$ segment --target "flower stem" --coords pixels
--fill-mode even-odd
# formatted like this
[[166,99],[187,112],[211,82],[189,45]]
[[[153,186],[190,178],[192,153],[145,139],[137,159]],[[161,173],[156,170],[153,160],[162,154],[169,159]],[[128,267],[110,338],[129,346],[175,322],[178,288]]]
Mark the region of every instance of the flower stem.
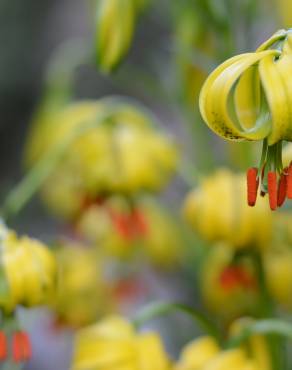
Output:
[[178,303],[158,302],[154,302],[141,310],[136,316],[133,321],[135,327],[139,327],[146,322],[156,317],[162,316],[176,311],[181,312],[191,317],[194,321],[200,325],[200,327],[210,335],[214,337],[221,343],[221,335],[218,329],[215,324],[199,311],[193,308],[191,308],[183,304]]
[[240,334],[232,338],[228,342],[228,348],[236,347],[240,346],[244,342],[253,335],[258,334],[274,334],[288,339],[292,341],[292,324],[288,322],[278,319],[264,319],[260,320],[257,320],[243,329]]

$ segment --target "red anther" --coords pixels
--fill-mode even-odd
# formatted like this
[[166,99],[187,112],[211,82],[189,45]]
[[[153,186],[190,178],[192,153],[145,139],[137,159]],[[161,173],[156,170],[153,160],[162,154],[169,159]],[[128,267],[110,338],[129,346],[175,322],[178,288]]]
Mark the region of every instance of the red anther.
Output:
[[242,287],[248,289],[255,288],[255,282],[253,278],[243,267],[239,266],[227,266],[222,272],[220,276],[220,283],[225,290],[231,290],[237,287]]
[[13,359],[15,363],[21,362],[22,358],[21,340],[20,333],[21,332],[17,332],[13,334],[12,343],[12,349]]
[[259,180],[257,176],[258,174],[258,169],[254,167],[251,168],[247,170],[247,193],[248,205],[251,206],[255,206],[257,197],[258,188],[259,184]]
[[230,290],[237,286],[238,284],[237,272],[237,268],[234,266],[228,266],[230,267],[226,267],[221,273],[219,279],[221,286],[226,290]]
[[267,177],[268,186],[269,200],[271,210],[276,210],[277,208],[278,199],[277,188],[277,176],[276,172],[269,171]]
[[132,222],[136,231],[138,235],[145,236],[147,235],[148,231],[148,226],[147,221],[144,214],[138,209],[134,209],[132,212],[131,216]]
[[280,207],[283,205],[286,199],[287,193],[287,174],[288,168],[285,168],[282,174],[281,175],[278,185],[278,193],[277,206]]
[[116,230],[125,240],[129,241],[133,239],[134,235],[134,231],[132,227],[130,218],[126,213],[125,215],[120,213],[118,213],[111,209],[108,209],[111,218],[114,226]]
[[146,286],[142,282],[135,280],[135,281],[131,279],[123,279],[119,281],[115,284],[114,290],[114,294],[116,298],[120,301],[133,301],[140,297],[144,296],[147,294],[147,290]]
[[23,361],[27,361],[31,359],[32,355],[32,351],[30,339],[28,334],[24,332],[20,332],[19,335],[21,339],[22,345],[22,359]]
[[2,331],[0,331],[0,361],[2,361],[6,359],[7,355],[7,342],[5,333]]
[[291,162],[288,169],[287,182],[287,197],[288,199],[292,199],[292,162]]

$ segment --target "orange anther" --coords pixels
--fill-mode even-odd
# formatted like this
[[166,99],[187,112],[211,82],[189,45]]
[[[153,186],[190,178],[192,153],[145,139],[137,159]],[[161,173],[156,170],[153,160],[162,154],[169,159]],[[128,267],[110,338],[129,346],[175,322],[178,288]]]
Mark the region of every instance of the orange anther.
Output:
[[288,199],[292,199],[292,162],[291,162],[288,169],[287,182],[287,197]]
[[269,201],[271,210],[276,210],[277,208],[278,199],[277,184],[277,176],[276,172],[269,171],[267,177],[268,185]]
[[5,333],[2,331],[0,331],[0,361],[2,361],[6,359],[7,355],[7,342]]
[[286,199],[287,193],[287,174],[288,168],[285,168],[283,173],[281,175],[278,185],[278,196],[277,203],[278,207],[281,207],[284,203]]
[[250,206],[254,206],[256,203],[258,188],[259,184],[259,180],[257,176],[258,174],[258,169],[254,167],[251,168],[247,170],[247,193],[248,205]]

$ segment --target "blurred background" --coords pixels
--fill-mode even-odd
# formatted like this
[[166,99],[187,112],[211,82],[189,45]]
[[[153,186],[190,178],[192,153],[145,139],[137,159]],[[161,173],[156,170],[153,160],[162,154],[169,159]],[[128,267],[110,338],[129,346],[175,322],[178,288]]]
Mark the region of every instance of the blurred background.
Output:
[[[239,149],[216,138],[200,120],[197,105],[197,96],[202,82],[208,73],[219,63],[228,57],[237,53],[252,50],[278,28],[286,27],[289,21],[289,11],[281,11],[289,4],[283,0],[210,0],[206,1],[186,0],[154,0],[138,19],[133,41],[129,54],[116,71],[111,75],[100,73],[94,59],[95,27],[95,1],[65,0],[0,0],[0,156],[0,192],[2,199],[24,174],[23,152],[32,116],[43,96],[48,64],[59,47],[67,41],[77,39],[89,52],[88,61],[75,68],[73,82],[73,99],[96,99],[109,95],[123,95],[133,97],[149,108],[158,117],[162,128],[174,138],[181,155],[179,169],[169,185],[157,196],[181,222],[180,209],[186,194],[196,183],[197,173],[210,173],[216,166],[228,166],[240,170],[245,169],[251,158],[258,153],[258,147],[249,150],[250,146],[243,144]],[[32,342],[35,349],[33,360],[26,368],[32,370],[69,369],[73,329],[52,324],[52,314],[45,310],[34,310],[30,313],[22,309],[19,314],[25,325],[32,334]],[[142,266],[140,276],[135,278],[148,293],[141,293],[139,287],[134,299],[124,302],[120,310],[130,315],[140,306],[154,299],[176,300],[200,307],[201,303],[195,281],[195,271],[190,258],[188,267],[167,271],[147,266]],[[48,211],[37,195],[29,203],[10,223],[18,232],[28,234],[50,243],[64,230],[64,224]],[[168,317],[153,322],[154,327],[159,328],[171,353],[175,356],[183,343],[200,331],[190,326],[188,320],[178,315],[173,315],[170,329]],[[188,248],[198,242],[196,236],[183,224],[184,235],[180,242]],[[195,28],[193,41],[189,41],[188,21]],[[125,269],[111,261],[110,273],[111,279],[113,270]],[[221,33],[220,40],[215,36],[219,29]],[[193,67],[194,79],[191,71],[185,72]],[[197,252],[191,254],[194,259]],[[176,339],[171,335],[176,332]]]

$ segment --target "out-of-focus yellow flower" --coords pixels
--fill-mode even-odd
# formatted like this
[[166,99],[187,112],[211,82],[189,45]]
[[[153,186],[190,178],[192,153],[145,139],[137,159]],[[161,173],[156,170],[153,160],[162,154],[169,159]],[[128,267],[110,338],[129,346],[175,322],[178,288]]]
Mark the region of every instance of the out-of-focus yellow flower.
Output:
[[113,293],[109,284],[107,284],[103,275],[104,271],[102,260],[98,256],[96,252],[81,245],[80,244],[65,244],[61,247],[57,248],[55,252],[57,263],[57,287],[56,292],[51,301],[51,305],[56,315],[58,324],[68,325],[72,327],[78,327],[90,324],[95,321],[102,315],[112,310],[113,306]]
[[218,344],[214,338],[210,337],[202,337],[195,340],[188,344],[183,350],[176,368],[176,370],[199,370],[209,361],[219,354],[220,348]]
[[[252,357],[255,364],[255,369],[262,370],[272,370],[273,367],[272,364],[268,342],[264,336],[256,334],[250,336],[248,340],[242,345],[242,349],[243,349]],[[244,329],[244,327],[252,323],[252,319],[248,318],[244,318],[234,321],[230,328],[230,336],[237,335]]]
[[43,196],[52,210],[64,217],[74,217],[82,207],[85,198],[115,192],[130,193],[140,191],[157,191],[167,184],[177,165],[177,150],[171,139],[154,128],[151,118],[147,114],[130,104],[113,98],[108,98],[97,102],[91,101],[75,103],[65,108],[48,120],[41,120],[33,125],[26,151],[26,162],[30,166],[47,153],[52,151],[74,133],[89,124],[96,124],[68,144],[67,150],[57,167],[45,184],[43,190]]
[[[292,116],[290,107],[292,103],[291,80],[292,56],[292,30],[288,29],[279,31],[261,45],[255,52],[242,54],[229,59],[214,70],[207,79],[201,91],[200,98],[200,111],[205,122],[214,132],[225,139],[237,141],[263,141],[263,147],[261,160],[259,168],[252,168],[248,173],[248,202],[252,207],[256,201],[259,184],[261,182],[261,192],[269,194],[270,208],[274,210],[282,205],[285,199],[285,182],[286,172],[283,168],[281,157],[282,145],[283,140],[292,141]],[[292,185],[291,190],[287,192],[287,198],[292,198]],[[292,182],[292,166],[289,178]],[[278,178],[282,184],[278,186]]]
[[184,212],[187,219],[198,233],[207,240],[215,242],[219,241],[223,241],[237,248],[253,246],[266,247],[271,237],[272,229],[272,216],[264,199],[260,199],[255,208],[248,207],[245,200],[246,187],[244,175],[239,174],[235,174],[225,169],[220,169],[211,176],[204,178],[199,187],[189,194],[186,199],[184,207]]
[[146,258],[152,263],[161,267],[171,267],[177,265],[182,259],[183,250],[180,232],[175,222],[163,207],[148,198],[138,198],[133,205],[126,198],[115,196],[96,204],[93,204],[83,212],[77,225],[77,229],[81,235],[98,246],[107,254],[120,258],[129,258],[141,253]]
[[249,341],[249,346],[228,350],[221,350],[214,338],[210,337],[202,337],[188,344],[182,352],[180,359],[175,369],[178,370],[271,370],[271,363],[266,344],[265,339],[259,336],[252,336]]
[[156,333],[136,333],[132,325],[124,319],[118,316],[112,316],[104,319],[97,324],[81,330],[76,336],[73,360],[71,370],[93,370],[101,368],[105,370],[145,370],[149,369],[162,370],[170,369],[170,363],[159,337]]
[[1,225],[0,235],[1,275],[3,282],[0,297],[0,306],[5,312],[10,313],[19,305],[23,305],[29,307],[39,305],[47,304],[51,298],[55,288],[56,272],[55,260],[51,252],[39,241],[26,237],[22,237],[18,238],[14,232],[5,228],[5,226]]
[[204,302],[209,311],[214,313],[229,322],[231,320],[243,315],[256,313],[259,302],[259,294],[257,281],[257,277],[253,263],[248,257],[242,257],[234,262],[234,249],[227,245],[222,244],[218,244],[209,251],[202,265],[199,277],[201,294]]

